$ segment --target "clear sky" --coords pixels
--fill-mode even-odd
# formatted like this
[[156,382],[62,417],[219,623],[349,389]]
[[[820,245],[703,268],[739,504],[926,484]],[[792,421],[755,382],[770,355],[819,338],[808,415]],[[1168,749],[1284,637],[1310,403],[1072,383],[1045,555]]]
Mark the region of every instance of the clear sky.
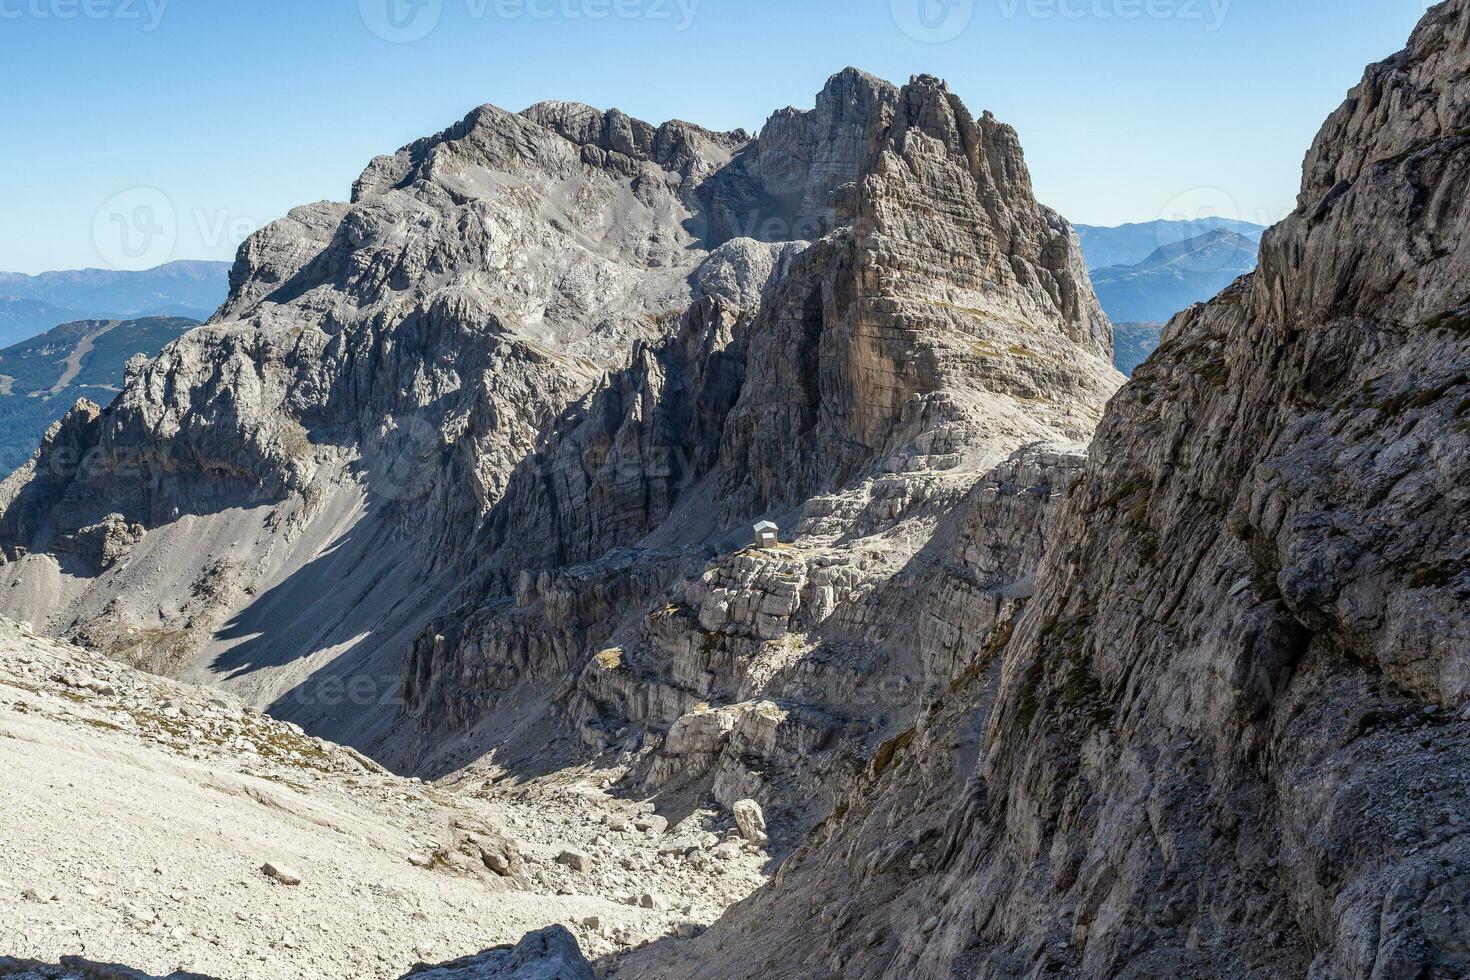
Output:
[[[757,129],[772,109],[809,106],[828,75],[851,64],[900,83],[919,71],[942,76],[973,110],[989,109],[1019,130],[1040,198],[1079,223],[1111,224],[1211,210],[1270,224],[1292,208],[1302,156],[1325,116],[1360,77],[1364,65],[1398,51],[1428,4],[1423,0],[0,0],[0,271],[139,265],[172,258],[231,258],[244,234],[302,202],[343,198],[369,158],[441,129],[484,101],[515,109],[552,97],[617,108],[653,122],[679,117],[711,127]],[[146,253],[119,245],[119,225],[142,220],[165,232]]]

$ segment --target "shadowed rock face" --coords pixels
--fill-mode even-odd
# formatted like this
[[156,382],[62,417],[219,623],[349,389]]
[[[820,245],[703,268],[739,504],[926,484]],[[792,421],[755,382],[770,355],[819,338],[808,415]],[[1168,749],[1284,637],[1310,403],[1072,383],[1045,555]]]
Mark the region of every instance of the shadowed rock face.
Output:
[[[1120,380],[1107,364],[1111,341],[1069,225],[1035,200],[1015,133],[922,75],[900,89],[852,70],[834,77],[811,112],[781,111],[756,140],[553,102],[518,115],[485,106],[451,129],[371,162],[347,203],[302,207],[244,244],[219,317],[136,370],[113,406],[81,405],[52,431],[34,463],[0,487],[0,609],[158,669],[228,684],[282,715],[431,775],[495,748],[530,759],[547,745],[513,746],[519,708],[576,732],[634,795],[759,803],[776,854],[800,846],[770,887],[697,942],[634,954],[621,976],[1459,976],[1470,973],[1470,787],[1470,585],[1467,581],[1470,385],[1470,0],[1431,9],[1406,52],[1371,70],[1308,154],[1299,211],[1265,237],[1260,272],[1170,323],[1160,350],[1111,404],[1090,458],[1081,447]],[[749,525],[765,517],[782,528],[777,548],[750,548]],[[347,701],[317,696],[323,680],[369,682]],[[553,934],[522,948],[533,959],[565,948]]]
[[[630,786],[672,793],[697,785],[730,806],[751,797],[774,811],[786,842],[824,812],[851,769],[909,721],[920,692],[936,692],[1028,594],[1047,514],[1077,471],[1079,448],[1119,379],[1108,363],[1111,330],[1090,292],[1070,226],[1035,202],[1014,133],[987,116],[977,123],[939,80],[922,76],[874,104],[861,171],[837,192],[840,227],[808,247],[733,240],[712,253],[699,277],[710,294],[688,311],[670,341],[638,348],[632,364],[567,413],[492,513],[454,613],[437,618],[413,643],[403,687],[419,748],[524,704],[531,681],[555,687],[556,712],[577,723],[588,746],[629,755]],[[751,523],[773,517],[788,533],[778,549],[749,549]]]
[[1159,351],[1112,403],[1012,636],[1000,635],[904,735],[875,755],[863,781],[765,889],[691,947],[650,951],[627,975],[812,977],[1012,976],[1443,977],[1470,975],[1470,784],[1470,562],[1470,331],[1470,2],[1455,0],[1430,10],[1404,52],[1374,67],[1325,126],[1307,159],[1298,211],[1265,237],[1260,272],[1171,322]]
[[849,225],[806,255],[806,264],[785,282],[786,291],[766,306],[751,354],[770,365],[750,380],[728,424],[721,480],[721,502],[731,517],[792,504],[847,480],[875,459],[888,459],[894,468],[947,465],[934,459],[1017,446],[1016,434],[1030,429],[1035,438],[1087,439],[1098,407],[1117,382],[1100,360],[1111,355],[1111,327],[1095,303],[1070,226],[1036,202],[1014,131],[987,116],[978,123],[940,81],[926,76],[913,80],[872,122],[867,166],[861,179],[843,193]]
[[403,980],[532,980],[594,980],[596,975],[582,954],[574,937],[564,927],[554,926],[528,935],[518,944],[453,963],[436,966],[427,966],[410,972]]
[[815,240],[841,224],[833,194],[841,187],[856,180],[870,157],[870,128],[897,100],[899,88],[853,68],[834,75],[819,95],[813,112],[787,108],[773,114],[757,138],[737,152],[720,180],[703,188],[713,242],[745,238],[761,241]]
[[[1060,494],[1118,376],[1109,366],[1110,328],[1091,295],[1071,226],[1036,202],[1014,132],[987,115],[976,120],[936,78],[897,87],[851,69],[832,77],[811,111],[781,110],[757,138],[548,101],[516,115],[485,105],[448,130],[371,161],[348,202],[303,206],[244,243],[220,315],[137,370],[113,406],[80,409],[0,492],[0,604],[6,612],[151,668],[227,685],[279,714],[404,766],[429,767],[445,733],[470,729],[539,684],[561,689],[552,709],[597,748],[619,730],[634,731],[643,779],[687,776],[657,752],[666,729],[709,700],[790,703],[793,733],[762,744],[804,774],[793,745],[864,753],[911,709],[894,691],[940,685],[970,639],[956,624],[988,622],[1024,598],[1031,567],[975,574],[950,548],[967,527],[985,527],[978,547],[1038,554],[1030,526],[1002,526],[988,508],[1034,517]],[[744,545],[751,522],[777,517],[792,549],[779,588],[808,591],[763,599],[754,569],[737,618],[662,617]],[[948,567],[987,599],[978,617],[947,604],[921,652],[900,645],[886,604],[938,583]],[[752,751],[725,757],[726,783],[773,804],[787,797]],[[605,646],[619,644],[625,671],[593,671]],[[356,682],[353,698],[324,697],[322,687]]]

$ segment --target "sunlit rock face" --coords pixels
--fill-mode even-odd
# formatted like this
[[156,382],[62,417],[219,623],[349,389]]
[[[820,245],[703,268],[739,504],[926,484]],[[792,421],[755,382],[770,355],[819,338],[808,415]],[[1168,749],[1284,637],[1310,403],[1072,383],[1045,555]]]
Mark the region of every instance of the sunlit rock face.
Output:
[[[1085,444],[1121,378],[1110,365],[1111,327],[1095,302],[1071,225],[1036,201],[1015,132],[923,75],[900,87],[850,69],[832,77],[811,111],[781,110],[755,139],[552,101],[517,114],[483,106],[450,130],[371,161],[350,200],[299,208],[243,245],[221,314],[136,370],[114,405],[79,409],[0,495],[3,610],[147,668],[223,685],[312,731],[350,742],[400,769],[436,775],[505,746],[505,719],[536,711],[589,755],[620,759],[628,790],[759,806],[777,848],[788,848],[845,793],[870,756],[961,674],[1028,601],[1055,515],[1084,463]],[[778,541],[752,548],[755,523],[777,524]]]
[[903,733],[872,756],[864,776],[766,888],[693,945],[641,953],[631,975],[808,977],[1018,976],[1447,977],[1470,973],[1470,849],[1465,836],[1470,756],[1470,507],[1470,267],[1470,3],[1457,0],[1431,8],[1404,52],[1374,67],[1327,123],[1307,158],[1299,209],[1266,236],[1259,272],[1171,322],[1160,349],[1110,405],[1077,485],[1061,509],[1026,608]]

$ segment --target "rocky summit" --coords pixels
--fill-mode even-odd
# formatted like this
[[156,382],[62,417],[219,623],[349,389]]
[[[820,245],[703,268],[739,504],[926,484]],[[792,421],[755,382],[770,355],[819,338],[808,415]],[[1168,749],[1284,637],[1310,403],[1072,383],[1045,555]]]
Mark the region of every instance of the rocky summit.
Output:
[[[71,901],[99,956],[143,971],[202,970],[222,976],[623,977],[1458,977],[1470,974],[1470,379],[1470,0],[1429,10],[1405,52],[1371,68],[1310,149],[1297,212],[1264,236],[1259,269],[1169,323],[1159,348],[1125,387],[1074,229],[1036,198],[1016,132],[926,75],[898,87],[851,68],[832,77],[810,110],[781,109],[756,136],[548,101],[516,114],[485,105],[448,130],[371,161],[345,202],[300,207],[243,244],[220,312],[129,372],[110,406],[79,402],[0,491],[0,615],[0,745],[19,740],[64,773],[99,765],[126,826],[158,821],[148,802],[173,797],[180,832],[130,854],[73,848],[81,898],[14,868],[25,916],[8,969],[42,977],[85,968],[47,907]],[[64,806],[39,773],[9,813],[19,823]],[[85,807],[65,814],[77,839],[118,833]],[[216,905],[237,900],[252,942],[219,931]]]
[[[3,490],[3,612],[140,668],[222,687],[318,735],[350,743],[401,770],[440,776],[493,754],[505,765],[529,765],[551,731],[573,734],[570,753],[622,759],[640,792],[713,791],[726,807],[748,798],[791,814],[776,825],[790,842],[832,803],[824,770],[855,767],[956,673],[1026,596],[1042,544],[1041,520],[1081,464],[1079,454],[1121,378],[1110,366],[1111,338],[1069,224],[1036,201],[1015,132],[988,115],[975,116],[937,78],[917,77],[902,89],[851,69],[833,77],[811,111],[779,111],[756,139],[552,101],[517,114],[482,106],[454,128],[371,162],[347,203],[300,208],[242,246],[229,300],[212,321],[137,368],[111,407],[79,405]],[[776,547],[753,548],[752,524],[767,518],[780,529]]]
[[1432,8],[1402,54],[1372,68],[1323,129],[1307,158],[1298,211],[1266,235],[1260,271],[1170,322],[1161,348],[1112,402],[1079,479],[1060,509],[1025,612],[927,705],[917,725],[888,743],[774,882],[680,956],[677,969],[655,954],[619,976],[910,977],[925,976],[1462,977],[1470,972],[1470,555],[1470,319],[1470,2]]

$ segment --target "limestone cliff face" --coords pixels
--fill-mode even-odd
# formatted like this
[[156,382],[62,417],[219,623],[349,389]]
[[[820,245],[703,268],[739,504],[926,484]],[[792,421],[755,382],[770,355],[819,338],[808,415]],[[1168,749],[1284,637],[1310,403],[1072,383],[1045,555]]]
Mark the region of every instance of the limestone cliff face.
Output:
[[[842,693],[884,662],[885,685],[945,684],[945,652],[914,658],[882,634],[890,579],[927,580],[989,471],[1004,464],[1034,482],[1007,492],[1050,503],[1070,472],[1055,451],[1024,446],[1085,438],[1120,379],[1107,363],[1108,327],[1090,294],[1070,227],[1035,202],[1014,133],[985,116],[978,121],[934,78],[898,87],[851,69],[832,77],[811,111],[781,110],[756,138],[550,101],[516,114],[485,105],[448,130],[371,161],[347,202],[303,206],[246,241],[232,274],[232,296],[212,321],[137,370],[113,406],[78,412],[0,496],[0,603],[7,612],[152,668],[225,683],[277,713],[406,765],[433,766],[438,742],[549,684],[556,717],[579,725],[590,746],[631,739],[647,779],[679,775],[656,756],[668,728],[709,699],[810,698],[815,740],[852,731],[857,754],[889,725],[890,694]],[[719,577],[759,516],[777,516],[794,542],[778,581],[802,581],[806,596],[766,598],[758,569],[707,590],[741,611],[736,619],[658,617]],[[617,643],[627,672],[588,672]],[[833,676],[800,689],[786,685],[786,668]],[[978,587],[1003,592],[1029,573],[1022,568]],[[807,656],[840,635],[855,653]],[[323,688],[357,683],[354,699],[323,698]],[[1032,528],[1006,526],[998,538],[1029,542]],[[939,614],[958,623],[974,617],[950,606]]]
[[[696,277],[703,294],[667,342],[647,345],[559,422],[489,516],[474,567],[456,593],[456,605],[414,640],[404,685],[416,765],[429,765],[447,730],[470,731],[551,688],[554,713],[577,724],[588,747],[625,758],[633,786],[649,791],[709,790],[727,805],[753,796],[769,809],[787,843],[824,811],[879,743],[908,724],[922,696],[940,691],[1028,597],[1050,514],[1080,467],[1080,447],[1120,379],[1107,362],[1111,329],[1092,296],[1070,226],[1035,201],[1014,132],[987,117],[976,122],[940,81],[924,77],[865,101],[832,96],[871,81],[850,73],[835,79],[815,112],[868,106],[863,162],[836,194],[837,228],[810,245],[731,241],[713,252]],[[750,549],[750,524],[767,516],[786,530],[779,550]]]
[[1260,272],[1173,320],[1161,348],[1112,403],[1013,633],[999,633],[914,727],[876,753],[862,782],[767,888],[691,948],[649,952],[646,962],[678,975],[800,977],[1026,976],[1455,977],[1470,974],[1470,784],[1470,559],[1470,333],[1466,332],[1470,213],[1470,2],[1455,0],[1430,9],[1404,52],[1373,68],[1326,125],[1307,159],[1299,210],[1267,235]]
[[[91,421],[72,423],[1,496],[6,611],[125,657],[142,642],[176,648],[171,668],[198,678],[234,676],[243,694],[314,726],[382,726],[407,640],[442,599],[479,526],[548,428],[608,372],[622,370],[637,345],[663,342],[697,297],[692,278],[707,254],[686,228],[693,185],[721,168],[742,139],[675,123],[658,131],[612,115],[594,126],[580,110],[539,107],[519,116],[487,105],[445,132],[374,161],[355,185],[352,204],[311,204],[256,234],[239,251],[229,300],[209,325],[184,337],[133,376],[116,402]],[[115,513],[146,530],[126,560],[66,544]],[[372,678],[374,712],[326,707],[309,686],[330,665],[327,679]],[[335,734],[365,743],[371,732],[338,728]]]
[[786,506],[849,481],[876,459],[894,472],[974,466],[976,457],[995,459],[1029,439],[1087,439],[1095,423],[1096,411],[1117,384],[1105,360],[1111,353],[1111,327],[1095,302],[1070,226],[1036,202],[1015,132],[988,116],[977,122],[939,80],[920,76],[876,112],[870,123],[870,148],[863,174],[842,193],[846,226],[811,250],[767,308],[752,343],[752,359],[759,362],[727,426],[720,481],[722,506],[733,516]]
[[701,189],[707,203],[711,239],[717,243],[740,238],[760,241],[817,240],[841,224],[834,196],[838,189],[858,179],[870,155],[869,126],[898,99],[898,87],[854,68],[835,74],[817,97],[814,110],[787,108],[773,114],[754,141],[739,150],[719,178]]

